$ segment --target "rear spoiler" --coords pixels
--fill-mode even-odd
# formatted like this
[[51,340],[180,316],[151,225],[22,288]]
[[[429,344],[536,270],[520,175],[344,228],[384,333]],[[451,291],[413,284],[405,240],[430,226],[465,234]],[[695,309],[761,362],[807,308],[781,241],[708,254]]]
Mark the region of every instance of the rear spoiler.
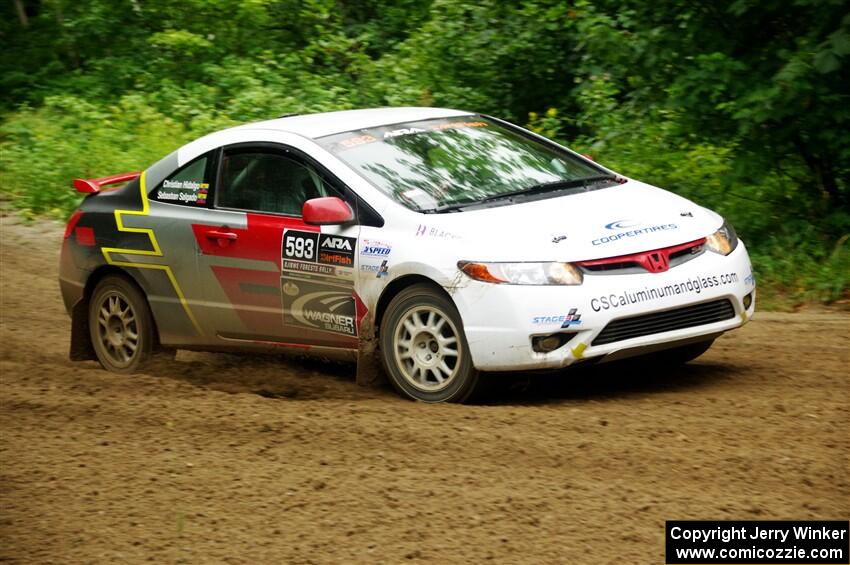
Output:
[[142,172],[129,172],[110,176],[92,179],[83,179],[79,178],[73,180],[73,185],[78,193],[89,194],[101,192],[101,188],[109,185],[122,184],[134,180],[140,176]]

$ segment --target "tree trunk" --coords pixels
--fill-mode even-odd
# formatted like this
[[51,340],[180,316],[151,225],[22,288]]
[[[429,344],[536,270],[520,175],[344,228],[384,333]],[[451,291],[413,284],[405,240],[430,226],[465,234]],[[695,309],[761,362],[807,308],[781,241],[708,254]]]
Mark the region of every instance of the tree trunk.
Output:
[[813,176],[813,182],[820,190],[822,194],[826,194],[830,204],[834,206],[839,204],[841,200],[833,166],[832,165],[832,160],[829,155],[817,154],[811,150],[810,145],[798,135],[794,137],[794,143],[797,149]]
[[13,0],[15,7],[20,23],[23,28],[27,28],[29,25],[28,17],[27,17],[25,9],[21,0]]
[[67,53],[71,63],[72,68],[76,69],[80,67],[80,59],[74,45],[73,40],[69,38],[64,26],[64,14],[62,4],[62,0],[54,0],[52,3],[54,10],[55,19],[57,24],[62,41],[65,45]]

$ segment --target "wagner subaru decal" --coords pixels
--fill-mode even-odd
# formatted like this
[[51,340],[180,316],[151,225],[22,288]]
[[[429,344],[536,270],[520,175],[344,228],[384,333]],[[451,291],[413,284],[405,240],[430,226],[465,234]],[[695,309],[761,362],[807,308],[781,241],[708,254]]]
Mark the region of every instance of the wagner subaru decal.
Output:
[[284,286],[289,285],[289,292],[283,291],[284,324],[289,325],[353,336],[357,335],[355,319],[356,309],[351,287],[346,284],[335,284],[329,279],[288,279]]

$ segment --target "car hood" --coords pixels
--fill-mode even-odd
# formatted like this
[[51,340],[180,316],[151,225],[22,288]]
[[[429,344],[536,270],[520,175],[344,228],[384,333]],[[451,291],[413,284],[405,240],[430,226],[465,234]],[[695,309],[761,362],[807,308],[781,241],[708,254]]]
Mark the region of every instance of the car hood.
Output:
[[424,239],[441,239],[464,253],[463,259],[485,261],[577,261],[611,257],[672,246],[706,237],[721,227],[722,217],[670,192],[629,179],[625,184],[598,190],[512,205],[425,216],[416,233]]

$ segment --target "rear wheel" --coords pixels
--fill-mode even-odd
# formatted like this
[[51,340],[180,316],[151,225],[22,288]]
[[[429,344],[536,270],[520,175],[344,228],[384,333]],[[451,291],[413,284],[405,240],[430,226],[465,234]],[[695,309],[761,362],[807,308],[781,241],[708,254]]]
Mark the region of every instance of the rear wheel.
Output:
[[409,398],[426,402],[464,402],[473,391],[478,380],[478,373],[473,366],[459,314],[451,301],[429,285],[417,284],[403,290],[392,299],[382,320],[380,331],[381,357],[386,371],[394,387],[403,395]]
[[103,367],[112,372],[128,374],[141,370],[152,359],[153,345],[153,326],[151,314],[145,297],[135,284],[123,277],[110,275],[101,280],[94,289],[89,305],[89,328],[92,344],[98,360]]

